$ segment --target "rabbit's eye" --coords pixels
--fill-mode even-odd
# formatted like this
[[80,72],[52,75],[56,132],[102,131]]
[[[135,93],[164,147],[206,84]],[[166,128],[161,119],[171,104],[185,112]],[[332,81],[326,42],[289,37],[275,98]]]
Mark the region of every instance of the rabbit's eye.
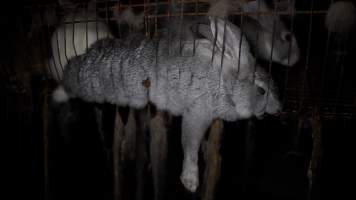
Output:
[[292,33],[288,32],[284,32],[283,34],[282,32],[282,39],[287,42],[291,42],[293,37]]
[[261,87],[258,87],[257,90],[260,95],[264,95],[266,91]]

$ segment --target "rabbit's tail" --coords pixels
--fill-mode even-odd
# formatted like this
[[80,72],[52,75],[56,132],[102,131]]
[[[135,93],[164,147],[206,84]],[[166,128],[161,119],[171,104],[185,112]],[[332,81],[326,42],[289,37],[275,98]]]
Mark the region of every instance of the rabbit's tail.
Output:
[[70,98],[68,94],[63,87],[64,86],[58,86],[54,91],[52,94],[52,98],[54,102],[58,103],[62,103],[67,102]]

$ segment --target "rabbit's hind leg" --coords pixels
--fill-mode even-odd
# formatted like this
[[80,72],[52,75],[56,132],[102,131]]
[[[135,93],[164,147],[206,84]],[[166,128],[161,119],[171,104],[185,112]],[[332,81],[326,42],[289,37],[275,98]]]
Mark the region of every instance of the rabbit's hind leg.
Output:
[[198,154],[201,142],[206,131],[209,126],[211,121],[208,117],[204,116],[194,116],[202,112],[193,112],[183,114],[182,125],[182,145],[183,149],[184,157],[182,172],[180,178],[185,188],[191,192],[195,192],[199,185],[199,179],[198,158]]

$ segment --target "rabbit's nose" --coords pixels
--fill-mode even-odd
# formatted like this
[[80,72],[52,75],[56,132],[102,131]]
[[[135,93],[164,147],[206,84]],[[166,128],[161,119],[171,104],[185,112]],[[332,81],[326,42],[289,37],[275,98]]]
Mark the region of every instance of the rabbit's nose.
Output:
[[287,42],[291,42],[293,38],[293,34],[291,32],[287,31],[286,31],[282,33],[282,40]]

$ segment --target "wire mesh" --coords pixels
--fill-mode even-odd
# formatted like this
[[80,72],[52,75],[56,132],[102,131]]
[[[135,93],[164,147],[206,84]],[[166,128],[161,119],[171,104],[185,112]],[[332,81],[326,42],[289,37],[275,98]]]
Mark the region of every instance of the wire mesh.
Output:
[[[206,1],[193,0],[177,1],[179,9],[175,13],[169,6],[173,0],[162,1],[158,0],[132,1],[127,2],[119,1],[106,1],[96,1],[95,18],[91,17],[87,4],[78,4],[73,8],[73,4],[63,4],[61,8],[56,4],[37,4],[25,5],[27,12],[33,14],[40,13],[40,20],[33,23],[40,29],[35,37],[29,39],[26,35],[27,29],[26,24],[27,20],[19,17],[20,34],[13,36],[19,38],[22,50],[13,54],[13,58],[1,58],[0,69],[1,83],[6,83],[5,88],[1,84],[1,89],[8,89],[7,85],[14,85],[14,82],[23,82],[23,74],[27,73],[34,74],[42,70],[43,74],[48,73],[54,75],[58,81],[63,73],[65,66],[72,56],[77,56],[81,53],[75,41],[80,38],[85,40],[85,52],[90,46],[90,30],[94,33],[97,40],[101,39],[100,24],[107,24],[111,32],[106,32],[106,37],[113,37],[122,39],[136,32],[130,26],[127,30],[124,24],[117,24],[117,19],[113,14],[116,10],[121,11],[130,7],[144,12],[144,28],[138,31],[154,39],[159,40],[162,20],[167,20],[169,25],[173,20],[178,20],[180,26],[178,35],[180,40],[179,49],[181,55],[183,47],[184,24],[189,17],[196,19],[207,14],[208,5]],[[301,45],[302,56],[297,64],[291,67],[280,66],[273,61],[273,52],[279,47],[275,45],[276,20],[273,20],[271,50],[268,61],[263,61],[258,55],[254,54],[257,61],[253,71],[256,71],[257,65],[261,64],[266,68],[271,79],[276,79],[283,88],[280,92],[283,106],[283,114],[299,114],[311,116],[316,108],[323,120],[335,119],[350,120],[356,117],[356,85],[353,77],[354,71],[355,41],[350,33],[345,38],[324,29],[323,19],[327,11],[325,6],[319,6],[319,0],[306,1],[304,8],[288,11],[279,11],[275,6],[271,13],[263,11],[257,12],[257,19],[269,16],[289,18],[288,29],[297,36],[298,41]],[[73,15],[68,21],[59,20],[68,14],[64,7],[69,7],[75,13],[84,8],[86,17],[78,19]],[[58,20],[56,24],[48,24],[44,10],[51,8],[55,8]],[[243,24],[244,20],[255,13],[237,11],[232,14],[238,19],[236,24]],[[224,22],[222,54],[220,68],[223,68],[224,60],[226,26],[230,19],[226,18]],[[77,25],[85,23],[85,35],[78,37],[76,30]],[[196,52],[198,35],[193,35],[193,56]],[[155,47],[155,65],[159,63],[158,48],[158,43]],[[211,58],[214,62],[215,57],[217,34],[214,39],[214,46]],[[168,42],[168,56],[175,51],[168,40]],[[288,49],[288,62],[289,64],[292,52],[291,42]],[[187,4],[193,5],[193,9],[188,11],[184,10]],[[11,115],[11,110],[7,107],[5,114],[5,118]],[[168,37],[177,34],[168,28]],[[55,31],[58,26],[64,26],[63,32]],[[261,36],[260,30],[256,35],[257,42]],[[51,42],[57,43],[55,48],[51,48]],[[241,59],[236,67],[240,70]],[[334,1],[323,1],[328,5]],[[6,101],[5,108],[12,103]],[[67,49],[73,48],[73,55]],[[58,59],[49,59],[54,56],[58,56]],[[91,30],[92,24],[95,24],[95,29]],[[239,49],[243,43],[240,39]],[[15,81],[11,78],[15,74]],[[38,62],[35,57],[41,58]],[[241,58],[241,50],[238,57]],[[41,66],[39,71],[37,64]],[[50,41],[52,35],[54,40]],[[45,78],[54,78],[49,76]]]

